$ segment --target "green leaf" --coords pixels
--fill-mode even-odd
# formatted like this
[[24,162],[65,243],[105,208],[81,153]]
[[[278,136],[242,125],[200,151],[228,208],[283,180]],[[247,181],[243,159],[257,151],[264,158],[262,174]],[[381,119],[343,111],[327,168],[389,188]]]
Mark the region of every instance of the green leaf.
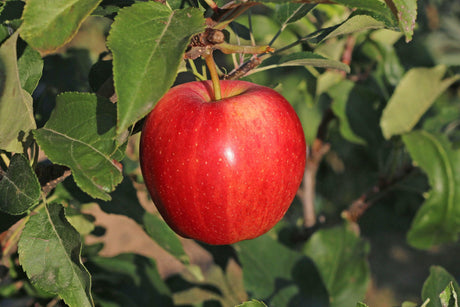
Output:
[[441,301],[442,306],[451,307],[458,307],[458,300],[457,291],[456,291],[452,281],[451,281],[444,291],[439,295],[439,297]]
[[237,307],[267,307],[267,305],[263,302],[256,300],[253,299],[253,300],[245,302],[236,306]]
[[385,28],[385,24],[381,21],[377,20],[370,16],[361,14],[352,14],[348,19],[341,23],[337,25],[328,28],[322,29],[316,32],[309,35],[305,39],[310,41],[314,43],[320,43],[322,42],[338,36],[347,35],[354,33],[369,30]]
[[329,301],[328,296],[317,270],[311,260],[307,257],[298,252],[291,250],[277,242],[268,235],[264,235],[260,237],[252,240],[239,242],[235,247],[243,269],[243,275],[245,287],[252,297],[266,301],[269,306],[328,306]]
[[150,213],[146,212],[143,219],[143,226],[147,234],[164,249],[167,251],[179,260],[184,263],[189,263],[189,258],[185,252],[183,248],[182,244],[179,238],[175,232],[167,225],[165,221],[158,216]]
[[38,179],[30,165],[28,160],[22,154],[17,154],[12,157],[8,171],[0,177],[0,210],[12,215],[19,215],[27,212],[32,207],[38,203],[41,191]]
[[395,90],[386,107],[383,112],[380,123],[384,137],[388,140],[391,136],[409,132],[415,126],[422,116],[431,106],[440,94],[444,92],[451,84],[460,79],[460,74],[449,78],[443,79],[446,71],[446,66],[440,65],[433,68],[415,68],[408,71],[404,76]]
[[457,242],[460,229],[460,206],[458,206],[460,199],[460,151],[452,149],[450,143],[444,135],[437,135],[431,134],[425,131],[415,131],[411,133],[403,136],[403,140],[413,160],[427,175],[431,189],[427,196],[425,201],[414,217],[411,227],[407,235],[408,243],[415,247],[425,249],[437,244],[449,242]]
[[[397,23],[395,18],[388,6],[378,0],[334,0],[335,3],[343,5],[347,7],[352,8],[358,9],[364,12],[375,19],[379,20],[385,23],[387,27],[394,27]],[[249,0],[251,1],[243,0],[237,0],[237,2],[242,2],[243,4],[247,2],[272,3],[286,3],[286,0]],[[291,1],[294,2],[319,3],[325,2],[322,0],[301,0],[297,1]]]
[[443,305],[440,299],[440,294],[452,283],[453,289],[456,293],[459,293],[459,286],[454,277],[450,274],[443,268],[439,266],[430,266],[430,275],[424,283],[422,290],[422,300],[426,300],[429,299],[429,303],[425,307],[445,307],[449,305]]
[[82,213],[72,207],[66,207],[65,214],[68,221],[81,235],[87,235],[91,233],[95,228],[94,222],[95,218],[91,215]]
[[288,2],[284,3],[276,4],[275,9],[275,16],[280,23],[284,25],[295,22],[302,18],[310,12],[317,4],[297,3],[292,3]]
[[31,216],[23,231],[18,245],[19,259],[22,266],[26,272],[28,277],[34,285],[44,290],[58,295],[70,306],[94,306],[91,295],[91,282],[89,273],[83,265],[80,257],[81,247],[80,234],[69,224],[64,215],[64,210],[62,206],[57,204],[49,204],[37,214]]
[[393,3],[397,11],[398,20],[401,31],[403,32],[406,38],[406,42],[412,41],[413,32],[416,23],[417,11],[417,0],[391,0]]
[[264,61],[262,65],[257,68],[250,71],[250,74],[276,68],[294,66],[309,66],[341,70],[347,72],[350,70],[349,66],[341,62],[329,59],[317,54],[310,52],[305,51],[303,52],[298,52],[289,54],[284,56],[280,56],[276,55],[271,57]]
[[130,254],[121,254],[111,258],[106,258],[97,256],[89,258],[87,264],[88,268],[92,273],[94,284],[94,288],[99,290],[94,294],[96,303],[101,306],[157,306],[172,307],[171,292],[163,280],[158,271],[157,266],[154,260],[140,255]]
[[113,24],[108,39],[108,45],[113,54],[114,76],[115,87],[118,98],[118,126],[117,130],[119,135],[123,134],[126,129],[147,114],[161,97],[172,85],[176,76],[179,65],[186,47],[192,35],[204,30],[204,20],[199,9],[188,9],[172,11],[166,6],[159,3],[150,1],[143,3],[137,3],[120,11]]
[[184,280],[196,286],[182,291],[182,289],[174,294],[174,301],[177,306],[190,305],[197,306],[201,303],[206,306],[206,301],[215,301],[220,303],[219,306],[234,306],[240,303],[244,299],[246,298],[247,294],[244,288],[240,268],[235,261],[232,260],[227,262],[225,269],[215,264],[210,265],[204,272],[204,275],[200,281],[189,271],[182,273],[181,276]]
[[[344,138],[353,143],[366,145],[366,141],[355,133],[352,128],[348,117],[349,110],[347,110],[350,106],[350,95],[355,85],[352,81],[345,80],[335,85],[329,89],[328,93],[333,100],[332,109],[335,115],[339,118],[340,124],[340,131]],[[358,113],[356,109],[353,113]]]
[[188,264],[189,262],[189,258],[185,252],[182,244],[179,238],[169,227],[166,222],[156,215],[148,212],[142,207],[138,200],[136,191],[130,179],[125,179],[115,191],[111,194],[112,200],[108,202],[99,202],[100,208],[106,213],[123,215],[132,219],[141,226],[150,237],[160,246],[182,262]]
[[366,303],[358,302],[356,305],[356,307],[368,307],[368,305],[364,304]]
[[23,152],[23,143],[31,130],[36,128],[32,105],[33,103],[31,95],[26,91],[22,89],[18,69],[16,43],[17,45],[18,33],[16,32],[0,46],[0,149],[12,152]]
[[407,302],[403,302],[401,305],[401,307],[417,307],[417,304],[409,301],[405,301]]
[[314,233],[305,246],[304,251],[314,262],[330,295],[330,306],[352,306],[358,301],[364,298],[370,278],[370,273],[369,266],[366,259],[369,252],[369,245],[357,235],[353,229],[351,224],[346,224],[332,228],[320,230]]
[[56,107],[44,127],[35,131],[34,135],[38,143],[50,160],[54,163],[64,165],[69,167],[78,186],[84,191],[93,197],[105,200],[110,200],[109,192],[113,191],[123,178],[120,168],[114,159],[115,155],[119,155],[116,139],[116,107],[108,100],[91,94],[83,93],[65,93],[57,96]]
[[26,45],[23,49],[21,54],[18,60],[18,70],[22,88],[32,95],[42,75],[43,65],[43,61],[41,55],[37,51],[30,47],[31,46]]
[[25,40],[34,48],[46,53],[50,52],[65,44],[70,41],[77,32],[84,19],[97,7],[102,0],[70,0],[66,1],[56,0],[48,0],[45,5],[44,0],[28,0],[25,5],[23,16],[23,22],[20,29],[21,37]]

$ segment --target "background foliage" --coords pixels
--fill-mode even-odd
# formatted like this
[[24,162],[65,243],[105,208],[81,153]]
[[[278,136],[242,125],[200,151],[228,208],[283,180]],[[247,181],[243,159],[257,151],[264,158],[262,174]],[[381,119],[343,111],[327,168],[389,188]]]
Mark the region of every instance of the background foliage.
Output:
[[[2,247],[0,271],[0,306],[237,306],[367,306],[458,306],[460,207],[460,82],[460,4],[454,1],[434,0],[275,1],[216,1],[216,9],[213,1],[183,0],[151,1],[83,0],[72,1],[7,0],[0,3],[0,241]],[[177,237],[161,219],[146,193],[139,168],[137,147],[142,120],[172,85],[208,78],[199,49],[212,47],[222,78],[240,78],[277,89],[293,104],[301,120],[310,149],[303,185],[284,219],[269,234],[229,246],[211,246]],[[144,236],[156,248],[153,258],[144,250],[107,253],[107,246],[113,244],[104,233],[123,225],[111,223],[105,230],[100,223],[102,216],[123,216],[136,236]],[[191,36],[203,33],[206,27],[225,31],[226,42],[190,45]],[[274,47],[272,54],[222,54],[233,46],[248,51],[256,45]]]

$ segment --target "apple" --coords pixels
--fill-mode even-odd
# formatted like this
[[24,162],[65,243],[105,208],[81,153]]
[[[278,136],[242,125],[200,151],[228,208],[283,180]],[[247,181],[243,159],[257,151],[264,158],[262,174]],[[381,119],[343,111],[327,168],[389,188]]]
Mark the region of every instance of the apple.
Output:
[[267,232],[282,218],[293,200],[303,177],[306,158],[306,145],[302,126],[294,110],[287,100],[273,89],[247,82],[223,80],[221,84],[222,100],[213,100],[212,83],[208,81],[187,83],[171,88],[160,100],[146,119],[141,135],[140,152],[140,163],[145,183],[156,206],[167,224],[179,235],[213,245],[231,244],[243,240],[255,238]]

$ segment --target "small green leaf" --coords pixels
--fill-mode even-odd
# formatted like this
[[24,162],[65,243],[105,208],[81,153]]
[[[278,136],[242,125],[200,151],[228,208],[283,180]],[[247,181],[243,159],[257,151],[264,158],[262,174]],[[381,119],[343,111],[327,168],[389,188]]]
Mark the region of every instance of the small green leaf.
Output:
[[307,256],[311,257],[319,271],[323,281],[330,295],[330,306],[352,306],[358,301],[364,298],[370,278],[370,273],[369,266],[366,259],[369,252],[369,247],[368,243],[361,239],[352,229],[350,224],[347,224],[328,229],[323,229],[315,232],[306,244],[304,250]]
[[84,191],[93,197],[105,200],[110,200],[109,192],[113,191],[123,178],[120,168],[114,158],[119,154],[115,135],[116,115],[116,107],[109,100],[91,94],[83,93],[65,93],[57,96],[56,107],[44,127],[35,131],[34,135],[38,143],[52,162],[69,167],[78,186]]
[[[329,89],[328,93],[333,100],[332,107],[334,114],[339,118],[340,124],[340,131],[344,138],[351,142],[358,144],[366,144],[366,141],[355,133],[352,128],[348,117],[350,102],[350,95],[355,85],[352,81],[345,80],[335,85]],[[354,110],[355,113],[358,113],[357,110]]]
[[329,298],[316,268],[312,261],[307,257],[298,252],[291,250],[277,242],[268,235],[264,235],[256,239],[240,242],[236,244],[236,250],[240,261],[242,265],[244,282],[246,290],[250,293],[252,297],[266,301],[269,306],[287,306],[291,304],[294,306],[328,306]]
[[417,307],[417,304],[409,301],[406,301],[402,303],[401,307]]
[[347,72],[350,70],[349,66],[341,62],[329,59],[317,54],[310,52],[304,51],[306,52],[299,52],[290,54],[283,56],[273,56],[266,60],[257,68],[250,71],[250,74],[276,68],[294,66],[309,66],[341,70]]
[[267,306],[264,302],[253,299],[253,300],[245,302],[236,306],[237,307],[267,307]]
[[392,136],[408,132],[415,126],[422,116],[430,107],[435,102],[436,98],[448,88],[451,84],[460,79],[460,74],[449,78],[443,79],[446,71],[446,66],[440,65],[433,68],[415,68],[408,71],[404,76],[395,90],[386,107],[383,112],[380,123],[385,138],[388,139]]
[[26,4],[23,15],[23,22],[20,29],[21,37],[25,40],[34,48],[44,52],[50,52],[67,43],[76,33],[84,20],[98,5],[103,0],[71,0],[67,1],[55,0],[50,0],[46,1],[46,6],[43,0],[28,0]]
[[411,227],[407,235],[408,243],[415,247],[425,249],[434,245],[449,242],[457,242],[460,229],[460,206],[457,205],[460,201],[460,151],[452,149],[450,143],[444,135],[434,135],[424,131],[415,131],[403,136],[403,140],[413,160],[427,175],[431,189],[424,203],[417,213],[412,222]]
[[364,303],[360,302],[359,301],[356,305],[356,307],[368,307],[368,305]]
[[422,290],[422,300],[429,300],[428,304],[426,304],[426,307],[446,307],[451,305],[443,305],[439,295],[451,284],[454,292],[459,294],[459,286],[454,277],[450,274],[443,268],[439,266],[432,266],[430,269],[430,274],[424,283]]
[[31,46],[26,45],[23,49],[21,54],[18,60],[18,66],[19,76],[21,83],[22,88],[32,95],[42,75],[43,65],[43,61],[41,55],[37,51],[30,47]]
[[451,307],[459,307],[458,302],[458,300],[457,291],[456,291],[452,281],[451,281],[444,291],[439,295],[439,297],[441,301],[442,306]]
[[417,0],[391,0],[393,3],[397,11],[397,15],[399,24],[401,30],[404,34],[406,38],[406,42],[412,41],[413,32],[415,27],[417,14]]
[[197,9],[187,9],[171,11],[168,7],[160,3],[151,1],[136,4],[120,10],[112,26],[108,40],[108,45],[113,54],[114,78],[115,87],[118,98],[118,125],[117,130],[119,135],[123,134],[126,129],[147,114],[164,93],[172,86],[183,54],[191,36],[204,29],[204,21],[201,11]]
[[12,215],[19,215],[27,212],[32,207],[38,203],[40,196],[40,184],[37,177],[30,165],[28,160],[22,154],[15,154],[12,158],[7,172],[2,176],[0,176],[0,210]]
[[21,87],[21,81],[19,75],[17,59],[17,53],[16,46],[18,37],[18,33],[16,32],[0,46],[0,149],[12,152],[23,153],[23,147],[22,142],[25,141],[31,130],[36,128],[32,105],[33,103],[31,95]]
[[20,262],[32,283],[36,286],[44,290],[58,295],[70,306],[76,306],[80,307],[89,306],[94,306],[91,295],[91,282],[89,273],[83,265],[80,257],[81,247],[80,234],[69,224],[64,215],[64,209],[61,205],[55,204],[50,204],[37,214],[31,216],[22,233],[18,246]]

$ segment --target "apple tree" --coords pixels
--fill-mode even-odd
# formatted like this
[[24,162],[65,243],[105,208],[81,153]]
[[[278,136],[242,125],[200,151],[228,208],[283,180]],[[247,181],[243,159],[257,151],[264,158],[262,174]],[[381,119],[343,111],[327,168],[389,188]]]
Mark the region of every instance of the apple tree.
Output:
[[[455,1],[441,0],[155,0],[71,0],[2,0],[0,7],[0,306],[409,306],[458,306],[459,287],[460,179],[460,7]],[[232,216],[222,203],[208,209],[220,218],[219,230],[227,231],[226,223],[231,219],[240,234],[260,232],[259,221],[279,215],[279,210],[248,210],[266,206],[255,199],[270,200],[288,185],[292,191],[284,217],[263,235],[228,245],[212,245],[179,236],[170,228],[170,215],[156,208],[148,192],[141,167],[139,144],[146,117],[172,87],[208,79],[210,104],[227,99],[223,85],[238,80],[253,83],[256,88],[271,88],[267,101],[280,94],[290,103],[303,128],[301,171],[301,183],[288,173],[290,165],[272,166],[282,173],[264,174],[265,169],[258,167],[271,150],[254,136],[246,157],[227,152],[227,158],[252,174],[253,182],[272,181],[277,185],[258,184],[256,191],[240,177],[244,193],[232,193],[231,182],[214,175],[211,183],[232,206]],[[149,149],[157,153],[192,137],[198,147],[214,148],[212,134],[192,134],[203,125],[220,128],[232,126],[215,124],[223,117],[208,118],[195,127],[190,113],[178,110],[182,119],[162,127],[169,140]],[[120,216],[133,225],[134,238],[144,236],[156,247],[154,255],[132,250],[108,254],[104,248],[112,243],[105,232],[124,226],[116,222],[102,228],[99,216]],[[211,190],[209,181],[199,189],[207,173],[182,167],[184,177],[176,176],[164,189],[181,184],[195,201],[196,193]],[[205,232],[215,231],[217,222],[205,214],[202,207],[192,215],[174,220],[175,229],[186,229],[197,219]],[[244,118],[267,121],[252,107],[224,119],[235,123]],[[182,208],[195,205],[184,191],[167,195]],[[268,132],[278,140],[284,132],[277,126],[260,125],[260,139]],[[252,131],[240,129],[232,138],[244,139]],[[192,96],[192,86],[185,86],[181,97]],[[238,207],[243,198],[257,202]],[[163,176],[174,170],[170,163]],[[129,241],[115,242],[122,248]],[[220,238],[218,232],[209,237]]]

